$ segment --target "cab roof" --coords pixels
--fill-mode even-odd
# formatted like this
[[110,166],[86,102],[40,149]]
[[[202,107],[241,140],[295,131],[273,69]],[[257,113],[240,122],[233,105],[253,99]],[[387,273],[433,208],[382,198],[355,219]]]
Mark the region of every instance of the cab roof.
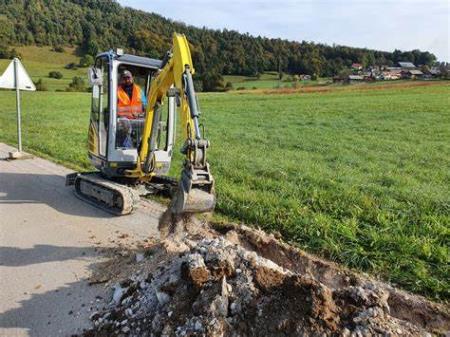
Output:
[[160,60],[144,57],[128,54],[124,54],[120,56],[115,57],[117,58],[115,59],[121,62],[139,65],[160,69],[162,64],[162,61]]

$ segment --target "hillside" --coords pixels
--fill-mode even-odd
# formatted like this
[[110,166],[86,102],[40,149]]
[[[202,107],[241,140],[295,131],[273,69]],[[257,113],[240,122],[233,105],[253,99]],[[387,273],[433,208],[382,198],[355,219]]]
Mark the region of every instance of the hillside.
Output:
[[68,46],[76,47],[79,54],[95,54],[99,51],[115,47],[124,47],[130,52],[160,58],[170,46],[170,36],[175,31],[186,34],[192,45],[194,61],[203,83],[207,87],[216,80],[216,74],[233,75],[253,75],[264,72],[281,70],[290,73],[315,74],[319,76],[332,76],[355,61],[366,65],[385,64],[389,65],[401,60],[410,61],[419,64],[431,64],[436,58],[432,53],[415,50],[408,52],[394,51],[394,53],[341,46],[331,46],[309,42],[298,42],[260,37],[256,37],[228,30],[214,30],[195,27],[172,21],[156,14],[122,7],[115,0],[95,1],[68,0],[38,0],[12,1],[0,0],[0,46],[6,48],[12,45],[35,45]]
[[[72,63],[78,64],[80,59],[75,53],[75,48],[65,48],[64,52],[56,52],[51,50],[51,47],[23,46],[15,48],[22,57],[24,65],[28,73],[34,82],[41,80],[49,91],[63,91],[67,88],[73,77],[78,76],[86,80],[87,72],[87,68],[66,69],[65,66]],[[7,66],[11,61],[10,59],[0,59],[0,75],[5,70]],[[62,78],[60,79],[50,78],[49,73],[53,71],[61,72]]]

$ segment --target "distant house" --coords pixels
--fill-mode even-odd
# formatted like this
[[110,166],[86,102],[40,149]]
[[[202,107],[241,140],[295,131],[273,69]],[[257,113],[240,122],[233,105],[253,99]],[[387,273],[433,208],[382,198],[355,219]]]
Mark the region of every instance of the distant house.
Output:
[[399,66],[403,69],[415,69],[416,67],[413,63],[409,62],[398,62]]
[[363,68],[362,64],[358,63],[353,63],[351,67],[353,70],[362,70]]
[[402,70],[401,74],[402,76],[402,78],[409,79],[414,79],[422,77],[424,75],[422,71],[415,69],[410,69],[408,70]]
[[384,67],[384,70],[391,71],[399,71],[399,72],[403,69],[400,67],[392,67],[386,66],[388,67]]
[[401,78],[402,77],[401,70],[402,69],[395,69],[391,70],[386,70],[382,72],[382,78],[385,80],[397,80]]
[[437,77],[441,75],[441,70],[437,67],[433,67],[430,69],[430,73],[433,77]]
[[349,83],[360,82],[364,81],[365,79],[363,75],[349,75],[347,79],[347,80]]

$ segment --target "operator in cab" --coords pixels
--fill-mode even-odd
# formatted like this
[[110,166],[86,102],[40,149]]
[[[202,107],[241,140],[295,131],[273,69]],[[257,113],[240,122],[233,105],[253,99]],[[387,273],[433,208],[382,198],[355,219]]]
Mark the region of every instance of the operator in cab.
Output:
[[124,117],[130,119],[144,118],[145,109],[147,102],[147,100],[144,92],[138,85],[134,83],[133,76],[130,71],[124,70],[121,74],[120,79],[120,83],[118,89],[117,95],[118,99],[118,109],[117,111],[118,117]]
[[142,121],[145,116],[145,111],[147,103],[147,99],[144,92],[134,81],[132,73],[125,69],[120,76],[120,80],[117,92],[117,106],[118,128],[118,134],[117,141],[119,147],[130,148],[134,147],[133,140],[134,137],[136,142],[140,137],[135,133],[140,133],[142,127],[142,123],[138,123],[138,119]]

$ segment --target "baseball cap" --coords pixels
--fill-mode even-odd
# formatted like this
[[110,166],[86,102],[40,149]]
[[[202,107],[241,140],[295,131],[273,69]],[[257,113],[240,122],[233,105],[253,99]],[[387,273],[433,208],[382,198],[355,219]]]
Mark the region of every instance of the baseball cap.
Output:
[[131,72],[127,70],[124,70],[121,74],[121,78],[128,77],[132,78],[133,77]]

